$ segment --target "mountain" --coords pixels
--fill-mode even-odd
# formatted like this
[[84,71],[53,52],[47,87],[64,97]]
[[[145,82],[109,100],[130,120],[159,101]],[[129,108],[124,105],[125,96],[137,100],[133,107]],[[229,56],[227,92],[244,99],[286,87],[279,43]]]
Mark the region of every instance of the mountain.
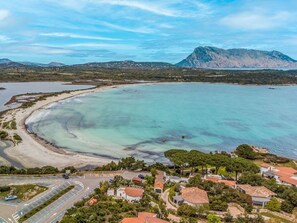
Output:
[[27,66],[40,67],[60,67],[65,66],[65,64],[57,62],[53,62],[46,64],[39,63],[29,62],[19,62],[19,63]]
[[10,60],[6,58],[2,59],[0,59],[0,68],[6,68],[17,67],[21,67],[25,66],[21,64]]
[[78,65],[73,65],[75,66],[79,66],[97,68],[112,68],[131,69],[156,69],[173,68],[176,66],[174,65],[169,63],[159,62],[137,62],[128,60],[126,61],[119,61],[103,62],[99,62],[89,63]]
[[297,61],[282,53],[277,51],[264,51],[249,49],[229,49],[227,50],[219,48],[207,46],[205,47],[197,47],[192,54],[190,54],[187,58],[176,64],[176,66],[180,67],[197,68],[297,68]]

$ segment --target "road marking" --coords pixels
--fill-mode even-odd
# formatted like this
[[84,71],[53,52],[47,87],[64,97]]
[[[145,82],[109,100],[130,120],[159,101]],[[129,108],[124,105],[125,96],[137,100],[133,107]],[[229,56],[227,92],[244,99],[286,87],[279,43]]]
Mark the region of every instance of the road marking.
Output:
[[53,216],[54,216],[58,213],[54,213]]

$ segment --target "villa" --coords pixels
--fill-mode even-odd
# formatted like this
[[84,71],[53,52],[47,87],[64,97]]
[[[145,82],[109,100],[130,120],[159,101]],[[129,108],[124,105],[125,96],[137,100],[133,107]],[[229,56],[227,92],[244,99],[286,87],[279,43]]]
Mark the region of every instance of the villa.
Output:
[[252,186],[247,184],[245,185],[237,185],[237,188],[242,192],[250,196],[252,199],[253,204],[255,205],[264,207],[271,199],[272,197],[276,195],[276,194],[265,187],[263,186]]
[[117,190],[117,197],[120,197],[130,202],[135,201],[139,201],[143,198],[144,190],[140,188],[132,187],[122,187],[118,189]]
[[269,178],[275,178],[278,183],[281,184],[297,187],[297,170],[294,169],[290,167],[275,167],[269,164],[264,163],[260,165],[260,171],[263,176]]
[[157,215],[155,213],[143,212],[139,212],[137,217],[128,218],[124,218],[120,223],[169,223],[169,221],[167,221],[157,218]]
[[154,191],[157,193],[162,193],[163,191],[166,177],[166,173],[162,171],[158,171],[157,175],[155,177],[154,187]]
[[203,190],[196,187],[190,187],[188,188],[182,188],[181,193],[181,195],[173,197],[173,202],[178,205],[180,205],[183,203],[193,206],[200,206],[205,204],[209,204],[209,201],[207,192]]

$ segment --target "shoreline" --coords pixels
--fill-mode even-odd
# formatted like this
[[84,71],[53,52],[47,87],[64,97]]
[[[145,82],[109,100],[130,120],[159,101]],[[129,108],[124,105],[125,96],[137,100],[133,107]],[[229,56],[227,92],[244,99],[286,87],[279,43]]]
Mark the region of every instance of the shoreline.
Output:
[[80,95],[105,91],[111,89],[134,85],[139,85],[156,84],[153,82],[151,83],[136,83],[116,85],[104,86],[81,90],[76,90],[68,92],[64,92],[55,96],[50,96],[44,100],[38,101],[32,106],[27,108],[19,108],[8,110],[2,116],[3,121],[7,121],[15,119],[17,124],[17,130],[9,130],[9,133],[13,134],[17,134],[22,138],[22,142],[18,144],[5,149],[3,152],[12,160],[14,160],[26,168],[47,166],[46,165],[54,166],[58,168],[63,168],[69,166],[73,166],[79,168],[90,165],[95,165],[97,166],[105,164],[112,160],[105,157],[98,156],[73,152],[56,146],[39,137],[35,134],[28,131],[26,127],[26,120],[35,112],[56,102],[62,101]]
[[[130,83],[95,87],[87,89],[69,91],[67,92],[62,92],[54,96],[50,96],[43,100],[38,101],[30,107],[26,108],[18,108],[7,110],[2,117],[4,121],[15,119],[17,124],[17,130],[12,130],[2,129],[13,134],[15,133],[21,136],[22,142],[16,145],[3,149],[4,155],[22,166],[30,168],[31,167],[40,167],[48,165],[54,166],[59,168],[63,168],[69,166],[74,166],[80,168],[89,165],[97,165],[97,166],[105,164],[111,161],[117,161],[117,159],[112,159],[111,157],[107,157],[94,154],[71,151],[66,148],[63,148],[49,142],[28,130],[26,124],[26,120],[31,117],[33,113],[37,112],[54,103],[69,99],[70,98],[85,94],[88,94],[96,92],[101,92],[115,88],[120,88],[130,86],[155,85],[158,84],[181,84],[184,82],[147,82],[143,83],[136,82]],[[188,82],[186,83],[209,84],[204,82]],[[226,84],[224,83],[215,83],[218,84]],[[241,87],[245,85],[237,85]]]

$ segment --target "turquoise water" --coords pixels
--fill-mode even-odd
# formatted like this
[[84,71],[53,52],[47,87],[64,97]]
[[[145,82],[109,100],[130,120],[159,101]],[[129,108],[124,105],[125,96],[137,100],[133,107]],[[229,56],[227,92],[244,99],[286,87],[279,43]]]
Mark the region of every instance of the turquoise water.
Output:
[[35,114],[27,120],[29,130],[34,132],[43,138],[56,145],[73,151],[90,153],[113,158],[118,158],[131,155],[151,161],[162,161],[162,151],[172,148],[198,149],[204,151],[226,150],[230,151],[240,144],[246,143],[269,148],[272,152],[297,159],[297,86],[271,87],[264,86],[244,86],[221,84],[210,84],[188,83],[186,84],[163,84],[125,87],[80,96],[57,103]]

